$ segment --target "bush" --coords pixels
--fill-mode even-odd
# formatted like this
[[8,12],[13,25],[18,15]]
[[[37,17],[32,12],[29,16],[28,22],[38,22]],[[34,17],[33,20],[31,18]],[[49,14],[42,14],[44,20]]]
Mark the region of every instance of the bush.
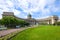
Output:
[[60,22],[55,23],[58,25],[60,25]]

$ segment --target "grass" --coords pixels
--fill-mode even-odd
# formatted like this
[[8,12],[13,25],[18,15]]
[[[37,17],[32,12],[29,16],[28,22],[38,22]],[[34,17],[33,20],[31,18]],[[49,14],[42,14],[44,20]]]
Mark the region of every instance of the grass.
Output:
[[33,28],[28,29],[21,32],[17,35],[14,37],[10,39],[12,40],[60,40],[60,27],[58,26],[52,26],[46,25],[44,26],[40,26]]

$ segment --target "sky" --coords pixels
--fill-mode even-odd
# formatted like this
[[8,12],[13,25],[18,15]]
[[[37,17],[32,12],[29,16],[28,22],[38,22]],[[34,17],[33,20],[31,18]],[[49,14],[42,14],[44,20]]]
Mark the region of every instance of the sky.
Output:
[[4,12],[14,12],[14,15],[21,18],[27,18],[27,14],[28,16],[29,12],[32,16],[32,18],[39,19],[48,17],[54,15],[56,15],[60,17],[60,0],[0,0],[0,18],[2,18],[3,11]]

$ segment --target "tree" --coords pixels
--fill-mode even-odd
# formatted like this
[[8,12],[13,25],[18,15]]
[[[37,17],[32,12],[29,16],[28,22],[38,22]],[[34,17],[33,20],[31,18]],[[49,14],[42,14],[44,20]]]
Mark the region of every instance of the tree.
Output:
[[60,22],[55,23],[58,25],[60,25]]
[[29,25],[29,23],[23,20],[17,19],[15,17],[5,16],[7,17],[3,17],[1,20],[1,24],[0,22],[1,25],[5,25],[5,27],[12,28],[16,28],[16,26],[23,26],[21,27]]
[[1,24],[6,26],[7,27],[15,27],[16,26],[16,22],[17,20],[13,17],[11,17],[7,16],[9,17],[4,17],[0,20],[2,20],[1,23]]

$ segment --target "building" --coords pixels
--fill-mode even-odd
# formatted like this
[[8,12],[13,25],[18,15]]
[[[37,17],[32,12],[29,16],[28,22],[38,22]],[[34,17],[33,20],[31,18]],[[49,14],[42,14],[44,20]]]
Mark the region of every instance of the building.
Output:
[[57,17],[59,16],[54,15],[47,18],[41,19],[36,19],[32,18],[31,14],[28,14],[27,19],[23,19],[15,16],[13,12],[3,12],[2,16],[4,17],[9,16],[11,16],[21,20],[25,20],[26,22],[30,23],[30,25],[43,24],[41,23],[48,24],[53,24],[57,22],[59,18]]
[[18,19],[25,20],[14,15],[14,12],[3,12],[2,17],[11,16],[9,17],[14,17]]
[[12,12],[3,12],[2,16],[5,17],[6,16],[10,16],[14,17],[14,13]]
[[36,20],[41,24],[42,23],[49,24],[53,24],[59,21],[57,20],[59,19],[58,16],[54,15],[52,16],[51,16],[47,18]]
[[13,12],[3,12],[2,17],[4,17],[9,16],[14,17],[21,20],[25,20],[27,22],[31,24],[29,25],[35,25],[36,24],[36,20],[33,18],[32,18],[31,14],[28,14],[27,19],[23,19],[15,16]]
[[25,19],[26,21],[30,23],[30,25],[35,25],[36,24],[36,20],[33,18],[32,18],[31,14],[28,14],[27,19]]

